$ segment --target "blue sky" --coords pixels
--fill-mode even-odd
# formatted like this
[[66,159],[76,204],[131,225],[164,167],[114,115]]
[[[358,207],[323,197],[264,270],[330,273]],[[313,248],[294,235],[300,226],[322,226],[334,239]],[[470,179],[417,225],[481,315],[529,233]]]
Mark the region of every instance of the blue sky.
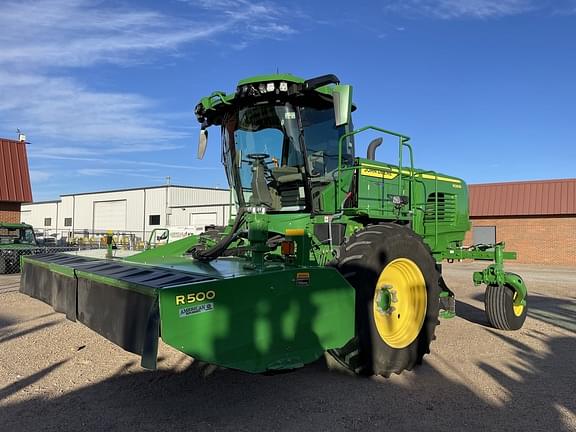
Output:
[[[0,137],[16,138],[16,127],[26,132],[35,200],[53,199],[65,193],[163,184],[167,175],[175,185],[225,186],[216,128],[212,132],[206,159],[200,162],[195,157],[198,127],[192,111],[199,98],[217,90],[233,91],[239,78],[278,71],[309,77],[332,72],[354,86],[355,126],[374,124],[412,136],[416,166],[459,176],[471,183],[576,177],[576,1],[492,0],[291,1],[201,0],[130,1],[62,0],[3,0],[0,4]],[[393,160],[394,151],[385,149],[378,155]]]

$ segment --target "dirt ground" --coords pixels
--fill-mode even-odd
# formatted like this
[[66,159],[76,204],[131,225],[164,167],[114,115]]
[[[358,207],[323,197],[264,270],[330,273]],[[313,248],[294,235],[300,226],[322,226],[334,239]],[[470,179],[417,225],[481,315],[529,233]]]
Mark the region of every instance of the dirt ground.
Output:
[[483,290],[471,284],[471,272],[479,265],[458,263],[444,266],[447,284],[457,293],[457,318],[441,321],[431,353],[417,369],[389,378],[359,378],[328,370],[322,361],[292,372],[273,375],[254,375],[200,364],[164,345],[160,347],[159,371],[141,370],[138,357],[125,352],[79,324],[70,322],[43,303],[18,293],[19,276],[0,276],[0,431],[71,430],[137,430],[142,431],[203,430],[264,431],[287,430],[342,431],[349,430],[392,430],[545,431],[576,430],[576,268],[553,268],[515,265],[509,268],[524,276],[530,292],[529,316],[522,330],[515,332],[496,331],[488,326],[483,311]]

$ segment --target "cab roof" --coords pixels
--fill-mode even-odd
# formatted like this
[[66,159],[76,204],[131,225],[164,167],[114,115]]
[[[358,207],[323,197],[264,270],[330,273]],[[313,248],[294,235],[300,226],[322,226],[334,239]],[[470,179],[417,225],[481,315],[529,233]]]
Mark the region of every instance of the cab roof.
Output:
[[[331,98],[333,85],[341,83],[337,76],[330,74],[312,78],[307,80],[292,74],[287,73],[283,74],[276,74],[258,75],[239,80],[234,93],[227,93],[220,91],[216,91],[200,100],[195,109],[195,113],[199,122],[204,126],[218,124],[222,113],[242,99],[247,100],[251,98],[263,98],[271,95],[288,97],[309,95],[315,92],[325,98]],[[357,108],[353,103],[352,110]]]
[[0,222],[0,228],[16,229],[21,228],[33,228],[32,225],[27,224],[23,223],[14,223]]

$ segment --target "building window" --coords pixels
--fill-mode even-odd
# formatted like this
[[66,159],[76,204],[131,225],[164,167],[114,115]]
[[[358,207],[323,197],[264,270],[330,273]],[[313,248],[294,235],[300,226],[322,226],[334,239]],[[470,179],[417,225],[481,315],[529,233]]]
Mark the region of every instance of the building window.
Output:
[[46,227],[50,227],[51,225],[51,218],[45,218],[44,221],[44,226]]
[[149,225],[160,225],[160,215],[149,215]]
[[71,227],[72,225],[72,218],[65,218],[64,221],[64,226],[67,227]]
[[491,245],[496,244],[496,226],[474,226],[472,230],[473,238],[473,242],[476,246],[478,244]]

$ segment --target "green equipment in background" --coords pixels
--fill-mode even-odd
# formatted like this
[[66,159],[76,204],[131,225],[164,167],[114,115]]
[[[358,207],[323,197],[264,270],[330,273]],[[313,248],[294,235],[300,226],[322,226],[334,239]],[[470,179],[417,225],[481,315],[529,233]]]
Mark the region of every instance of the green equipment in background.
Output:
[[36,253],[41,249],[35,236],[33,226],[23,223],[16,223],[0,222],[0,274],[17,273],[20,271],[20,256]]
[[[486,314],[494,327],[505,330],[520,329],[526,317],[526,288],[520,276],[504,271],[503,260],[515,258],[515,252],[504,252],[504,244],[463,247],[464,235],[470,228],[467,185],[461,178],[416,168],[409,136],[374,126],[352,128],[352,89],[332,74],[306,80],[285,73],[242,79],[233,93],[215,92],[201,100],[194,111],[201,126],[198,158],[203,158],[208,146],[208,127],[220,127],[222,159],[237,210],[228,225],[156,247],[122,260],[102,260],[64,255],[24,257],[21,291],[46,302],[131,352],[141,354],[144,367],[155,368],[158,338],[181,351],[209,363],[251,372],[290,369],[315,361],[326,353],[356,373],[388,376],[413,367],[427,353],[440,317],[454,317],[454,296],[442,279],[442,260],[481,259],[495,262],[472,277],[476,284],[486,284]],[[376,161],[376,150],[383,144],[396,148],[398,157],[393,163]],[[356,143],[370,131],[382,136],[369,144],[365,157],[356,154]]]

